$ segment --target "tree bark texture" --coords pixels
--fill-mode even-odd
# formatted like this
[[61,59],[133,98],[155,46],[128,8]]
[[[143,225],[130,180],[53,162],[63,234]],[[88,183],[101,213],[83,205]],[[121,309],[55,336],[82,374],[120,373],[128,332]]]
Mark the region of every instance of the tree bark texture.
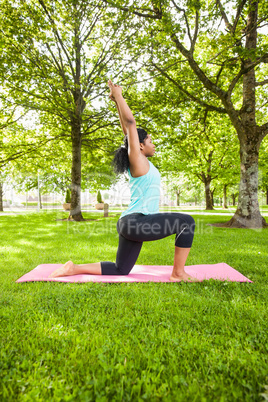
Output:
[[215,187],[214,190],[210,190],[211,194],[212,204],[213,208],[215,206],[214,201],[214,197]]
[[180,206],[180,190],[177,190],[176,195],[176,205],[179,206]]
[[71,209],[69,217],[76,221],[84,221],[81,210],[81,158],[82,136],[81,132],[82,120],[82,114],[85,108],[86,104],[82,94],[81,85],[81,44],[79,34],[79,26],[80,22],[78,17],[76,27],[74,32],[75,42],[75,75],[74,79],[75,85],[73,90],[74,110],[70,113],[71,121],[72,152],[72,173],[71,196]]
[[235,201],[236,197],[235,194],[231,194],[232,200],[232,205],[235,206]]
[[241,164],[241,175],[237,210],[232,220],[232,226],[243,227],[256,228],[265,226],[265,222],[260,213],[258,199],[258,155],[259,147],[257,144],[253,145],[252,143],[249,145],[242,141],[240,154]]
[[72,173],[71,196],[71,209],[69,219],[71,218],[77,221],[84,221],[81,211],[81,140],[80,127],[76,125],[76,126],[72,127]]
[[[246,27],[244,31],[246,35],[245,48],[241,43],[241,49],[247,50],[249,55],[247,59],[242,58],[240,73],[234,78],[227,91],[220,88],[217,84],[210,80],[206,74],[200,68],[193,56],[192,52],[187,50],[177,37],[175,33],[172,34],[171,38],[179,52],[187,59],[189,65],[194,73],[209,91],[213,93],[221,100],[225,110],[236,130],[240,143],[241,174],[240,177],[240,191],[237,210],[233,218],[225,225],[230,227],[253,228],[259,228],[267,226],[266,222],[261,216],[258,201],[258,157],[259,147],[263,138],[265,137],[267,124],[260,127],[256,122],[256,115],[255,104],[256,106],[255,91],[256,83],[254,66],[257,43],[258,9],[258,0],[249,0],[248,5],[249,9]],[[242,107],[239,111],[235,109],[232,99],[232,92],[240,77],[243,77],[243,102]],[[209,192],[205,182],[206,190],[206,204],[210,203]]]
[[39,189],[38,194],[39,202],[38,200],[39,204],[39,208],[42,209],[43,207],[42,206],[42,202],[41,193]]
[[227,185],[225,184],[223,188],[223,208],[226,209],[228,208],[227,203]]
[[[243,104],[240,112],[241,118],[239,126],[236,127],[240,143],[240,160],[241,164],[239,193],[237,209],[233,218],[228,222],[228,226],[250,228],[259,228],[267,226],[265,220],[260,213],[258,199],[258,168],[259,150],[262,139],[261,134],[256,123],[256,112],[255,107],[256,103],[255,94],[256,81],[254,68],[243,74]],[[256,28],[258,9],[258,1],[254,0],[251,3],[251,8],[248,17],[246,30],[247,31],[245,48],[251,50],[256,49],[257,41],[257,32]],[[249,57],[244,63],[245,70],[252,62]]]
[[203,181],[203,182],[205,186],[205,194],[206,206],[206,210],[213,210],[213,199],[210,187],[211,182],[211,178],[209,177],[205,177]]

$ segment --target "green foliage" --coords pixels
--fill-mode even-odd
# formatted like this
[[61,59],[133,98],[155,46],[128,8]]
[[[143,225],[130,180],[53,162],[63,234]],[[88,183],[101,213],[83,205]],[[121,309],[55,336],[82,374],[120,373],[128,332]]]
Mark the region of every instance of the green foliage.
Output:
[[65,203],[70,203],[71,201],[71,190],[68,188],[66,191]]
[[[161,137],[173,147],[170,160],[166,158],[168,147],[159,141],[163,151],[163,168],[172,170],[175,165],[191,178],[209,176],[220,186],[237,182],[237,142],[232,141],[233,131],[223,116],[229,114],[233,127],[240,127],[240,118],[247,108],[243,106],[243,81],[241,72],[249,58],[256,63],[256,121],[259,126],[267,121],[267,87],[261,84],[267,77],[266,57],[268,48],[267,36],[259,30],[267,14],[266,1],[259,1],[256,48],[248,48],[245,41],[249,8],[247,2],[234,1],[230,8],[227,1],[221,5],[214,1],[181,0],[179,5],[172,1],[128,1],[98,2],[94,0],[49,3],[39,2],[16,2],[4,0],[1,8],[0,23],[2,28],[0,74],[6,104],[16,104],[39,112],[38,130],[27,135],[25,129],[7,136],[7,143],[0,142],[5,150],[0,157],[0,163],[21,155],[29,155],[33,167],[41,160],[45,171],[53,170],[47,183],[64,191],[70,180],[72,138],[78,126],[82,146],[82,171],[81,188],[105,189],[116,180],[110,166],[111,152],[119,142],[118,123],[114,105],[104,100],[107,93],[106,82],[109,77],[114,78],[125,87],[127,97],[138,123],[149,129],[155,137]],[[204,111],[209,114],[209,123],[206,131],[201,128]],[[53,153],[60,146],[63,154],[55,163]],[[227,96],[221,97],[222,91],[229,91]],[[223,18],[222,8],[226,10]]]
[[[77,172],[71,176],[75,183],[74,188],[85,188],[94,187],[97,183],[108,187],[115,177],[105,163],[114,147],[114,139],[111,135],[111,128],[115,123],[108,101],[107,80],[113,75],[127,76],[127,66],[131,62],[122,56],[129,46],[133,33],[126,29],[126,19],[122,17],[122,13],[104,4],[91,0],[71,2],[58,1],[54,5],[41,2],[20,2],[16,4],[12,1],[6,0],[1,8],[0,21],[2,32],[1,46],[5,62],[0,64],[1,77],[9,77],[3,83],[7,99],[16,104],[39,112],[39,126],[33,136],[35,142],[40,133],[45,155],[50,151],[51,156],[47,162],[51,166],[56,164],[52,153],[59,143],[64,149],[60,159],[65,159],[69,162],[72,151],[83,156],[83,181],[81,177],[81,168],[76,159],[71,160],[72,170]],[[106,176],[105,184],[98,176],[90,182],[89,177],[103,170]],[[61,173],[56,172],[57,166],[53,173],[62,179]],[[79,197],[74,197],[74,202],[78,202]],[[97,166],[90,163],[95,159]],[[21,135],[17,142],[21,145]],[[66,183],[62,183],[62,188],[66,188]],[[135,71],[128,75],[133,76]],[[79,148],[82,143],[82,152]]]
[[[199,187],[198,182],[202,183],[204,187],[217,187],[217,192],[221,195],[223,185],[236,185],[239,181],[239,143],[234,128],[226,115],[220,115],[215,112],[209,112],[197,107],[193,103],[189,103],[186,110],[184,102],[176,101],[179,97],[179,91],[168,82],[164,82],[162,77],[156,77],[155,82],[155,89],[144,91],[144,97],[148,97],[148,103],[143,112],[152,117],[154,124],[162,130],[158,132],[151,127],[153,139],[157,146],[157,151],[154,160],[160,169],[162,175],[169,183],[169,187],[183,188],[185,196],[185,188],[180,181],[187,181],[187,189],[197,194],[193,197],[198,197]],[[172,96],[175,99],[171,108],[170,104]]]
[[[251,221],[259,225],[261,221],[258,209],[257,196],[257,173],[256,164],[250,162],[259,155],[254,144],[260,143],[268,133],[267,126],[267,57],[268,43],[267,36],[261,32],[262,23],[267,19],[267,7],[264,0],[256,2],[233,1],[231,8],[229,2],[211,1],[207,2],[183,0],[178,3],[167,0],[161,4],[161,13],[146,2],[142,3],[147,13],[143,12],[140,4],[134,3],[128,10],[137,15],[141,15],[146,20],[145,31],[142,31],[143,39],[137,45],[142,47],[146,60],[146,68],[157,90],[155,100],[160,105],[162,116],[169,114],[182,103],[186,111],[193,101],[196,105],[196,116],[202,111],[209,112],[217,112],[218,116],[227,115],[233,129],[235,129],[240,142],[241,172],[240,190],[238,210],[243,221]],[[207,188],[210,182],[211,151],[214,157],[216,152],[199,147],[195,160],[202,154],[203,165],[208,165],[200,175]],[[234,169],[229,169],[229,176],[224,174],[222,184],[232,180],[231,173]],[[214,167],[212,175],[215,179],[220,169],[224,164],[218,163],[218,167]],[[180,125],[180,113],[178,113],[177,125]],[[255,166],[255,181],[252,179]],[[121,1],[116,3],[120,8]],[[218,121],[213,119],[216,126]],[[255,76],[257,81],[255,86]],[[181,115],[185,114],[182,110]]]
[[23,117],[25,122],[26,120],[25,111],[21,108],[15,107],[9,99],[11,106],[6,104],[9,102],[1,97],[3,97],[1,92],[5,92],[4,88],[0,86],[0,170],[9,170],[10,161],[16,161],[20,159],[25,160],[27,156],[35,154],[40,146],[44,145],[37,136],[34,141],[35,131],[20,121]]
[[103,202],[100,190],[98,190],[97,195],[97,201],[98,203],[102,203]]

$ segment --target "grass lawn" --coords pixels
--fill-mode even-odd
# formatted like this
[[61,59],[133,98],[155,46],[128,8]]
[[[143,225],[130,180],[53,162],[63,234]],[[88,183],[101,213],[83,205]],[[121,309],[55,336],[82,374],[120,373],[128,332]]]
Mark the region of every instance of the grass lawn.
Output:
[[[198,401],[268,401],[268,368],[267,339],[268,229],[260,230],[229,229],[210,227],[207,223],[227,221],[230,216],[194,214],[197,226],[195,238],[187,265],[225,262],[251,279],[255,283],[230,283],[211,280],[200,283],[92,283],[78,284],[42,282],[15,284],[18,278],[41,263],[63,263],[69,259],[81,263],[115,259],[117,244],[116,223],[119,213],[104,219],[98,214],[84,213],[85,218],[99,219],[80,223],[55,220],[68,216],[62,211],[0,216],[1,241],[0,246],[1,342],[0,373],[0,401],[9,401]],[[145,243],[137,263],[146,264],[173,265],[174,236],[155,242]]]

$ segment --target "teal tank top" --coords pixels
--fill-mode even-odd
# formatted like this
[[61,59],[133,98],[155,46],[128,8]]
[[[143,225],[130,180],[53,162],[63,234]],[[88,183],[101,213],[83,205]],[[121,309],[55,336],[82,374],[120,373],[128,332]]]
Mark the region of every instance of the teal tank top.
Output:
[[131,198],[130,203],[126,211],[123,212],[120,217],[134,213],[141,213],[145,215],[157,213],[159,212],[160,190],[160,185],[161,177],[159,172],[157,168],[149,161],[149,170],[146,174],[139,177],[134,178],[131,174],[129,169],[128,169]]

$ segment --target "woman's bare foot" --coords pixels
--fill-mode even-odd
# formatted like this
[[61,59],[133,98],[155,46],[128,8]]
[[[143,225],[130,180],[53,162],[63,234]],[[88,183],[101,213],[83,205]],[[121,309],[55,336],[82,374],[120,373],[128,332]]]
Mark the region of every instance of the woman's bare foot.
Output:
[[198,282],[200,281],[196,278],[191,276],[184,271],[184,272],[180,273],[182,274],[176,275],[172,273],[171,278],[170,276],[170,281],[175,282],[182,282],[180,281],[189,282]]
[[51,274],[50,273],[49,278],[53,278],[65,276],[75,275],[75,264],[71,261],[69,261],[66,263],[61,267],[56,270]]

